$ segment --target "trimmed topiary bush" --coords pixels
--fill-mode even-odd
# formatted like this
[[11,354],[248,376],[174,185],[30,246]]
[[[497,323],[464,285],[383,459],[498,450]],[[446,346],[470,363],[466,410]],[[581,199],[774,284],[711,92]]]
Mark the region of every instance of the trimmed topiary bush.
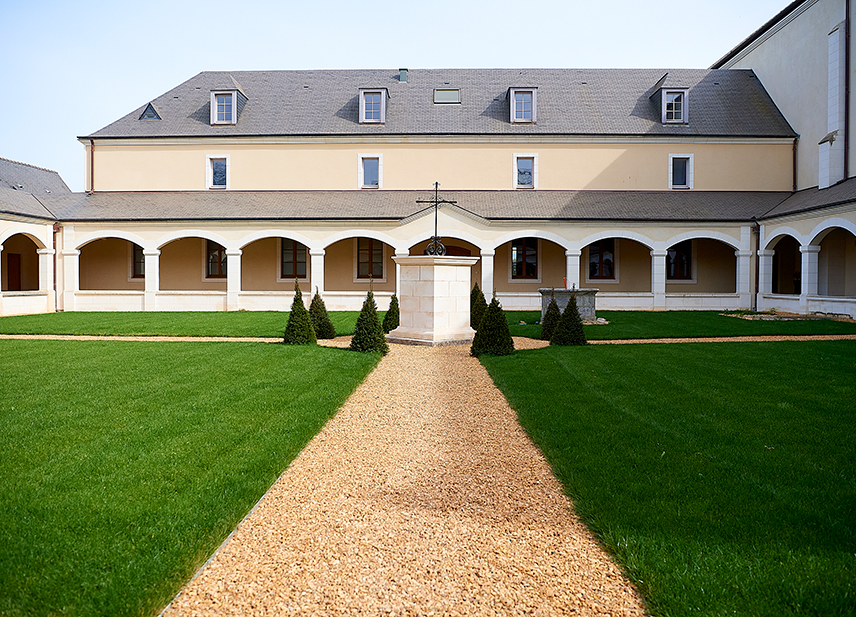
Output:
[[377,313],[377,308],[372,291],[369,291],[357,320],[354,334],[349,348],[354,351],[365,352],[380,352],[385,355],[390,350],[384,335]]
[[551,299],[541,323],[541,340],[550,341],[560,320],[562,315],[554,296],[551,291]]
[[471,355],[477,357],[482,354],[495,355],[511,355],[514,351],[514,346],[503,309],[497,299],[495,297],[486,310],[474,338],[471,348]]
[[284,336],[283,342],[287,344],[294,344],[298,345],[309,344],[315,344],[317,341],[311,318],[303,303],[301,291],[297,282],[295,280],[295,295]]
[[328,314],[324,303],[316,287],[316,293],[312,300],[309,311],[314,330],[318,339],[333,339],[336,335],[334,326]]
[[382,328],[385,334],[396,328],[400,325],[400,313],[398,300],[396,295],[394,293],[391,298],[389,309],[386,313],[382,323]]
[[587,341],[584,331],[582,322],[575,299],[575,295],[571,294],[568,305],[566,307],[550,341],[550,345],[559,345],[563,346],[576,345],[586,345]]
[[471,303],[470,324],[473,329],[478,331],[481,322],[485,312],[488,307],[484,295],[476,282],[473,288],[470,299]]

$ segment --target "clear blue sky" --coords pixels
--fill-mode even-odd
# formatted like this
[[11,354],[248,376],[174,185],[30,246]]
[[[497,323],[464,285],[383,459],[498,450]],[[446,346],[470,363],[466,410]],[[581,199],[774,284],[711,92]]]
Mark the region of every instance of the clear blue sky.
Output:
[[411,1],[272,0],[192,1],[176,0],[0,0],[0,118],[0,156],[56,170],[73,190],[83,190],[84,149],[75,137],[94,132],[203,70],[233,70],[355,68],[523,67],[706,68],[784,7],[789,0],[687,0],[660,5],[639,0],[492,1],[449,0]]

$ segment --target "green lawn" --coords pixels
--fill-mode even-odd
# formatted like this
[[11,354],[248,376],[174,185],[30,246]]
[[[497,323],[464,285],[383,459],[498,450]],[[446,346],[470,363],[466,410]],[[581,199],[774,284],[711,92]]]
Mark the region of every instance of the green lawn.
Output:
[[[123,335],[206,336],[251,337],[282,337],[289,317],[289,312],[257,311],[235,311],[231,312],[66,312],[46,314],[0,317],[0,333],[7,334]],[[329,312],[338,335],[352,335],[359,311]],[[385,312],[379,312],[379,319],[383,319]]]
[[653,613],[660,616],[710,615],[856,615],[856,341],[819,342],[737,343],[549,348],[481,359],[518,414],[523,425],[544,453],[582,516],[635,581]]
[[[0,444],[0,615],[156,615],[221,542],[377,363],[381,355],[318,347],[254,343],[186,343],[15,341],[0,341]],[[68,315],[49,315],[51,319],[65,319]]]
[[[748,320],[722,315],[716,312],[695,311],[648,312],[644,311],[598,311],[597,315],[610,322],[606,325],[588,325],[584,327],[587,338],[591,340],[605,340],[651,338],[683,338],[731,336],[833,334],[856,334],[856,323],[826,320],[766,321]],[[506,315],[512,335],[533,338],[540,338],[540,326],[534,323],[540,319],[540,311],[507,311]],[[519,325],[522,320],[527,325]]]

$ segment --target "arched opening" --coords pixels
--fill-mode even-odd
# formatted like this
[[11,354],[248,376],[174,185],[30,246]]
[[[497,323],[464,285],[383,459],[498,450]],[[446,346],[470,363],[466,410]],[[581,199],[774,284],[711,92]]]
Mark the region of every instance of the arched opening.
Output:
[[352,237],[335,242],[325,248],[324,288],[328,291],[367,291],[370,282],[374,291],[395,292],[396,279],[393,247],[377,239],[364,237]]
[[296,280],[304,294],[312,291],[309,250],[304,244],[286,237],[268,237],[251,242],[242,248],[241,267],[241,289],[247,291],[279,291],[288,292],[293,291]]
[[[480,256],[481,250],[475,245],[469,242],[455,238],[443,238],[442,241],[446,249],[446,255],[451,256]],[[410,247],[409,251],[410,255],[425,255],[429,241],[427,240]],[[471,269],[471,283],[481,282],[481,259]]]
[[772,247],[775,253],[773,257],[772,270],[772,293],[779,294],[799,295],[801,291],[802,266],[798,240],[786,235],[777,240]]
[[2,282],[2,291],[37,291],[39,287],[39,263],[38,246],[32,239],[23,234],[15,234],[6,239],[3,243],[3,249],[0,253],[0,282]]
[[719,240],[708,238],[696,238],[678,242],[667,249],[666,260],[666,293],[735,293],[737,289],[735,248]]
[[846,229],[835,227],[828,231],[820,242],[820,251],[818,255],[818,295],[837,297],[856,297],[856,236]]
[[224,247],[215,241],[197,237],[186,237],[174,240],[162,246],[159,262],[160,268],[160,289],[167,291],[187,290],[192,291],[227,291],[227,260]]
[[603,238],[593,242],[583,249],[580,260],[580,276],[581,286],[599,289],[603,292],[651,292],[651,263],[650,248],[637,241],[624,238]]
[[81,290],[132,290],[143,291],[145,287],[145,261],[141,246],[122,238],[101,238],[88,243],[81,247],[79,260],[80,274],[79,284]]
[[496,248],[494,263],[494,289],[498,292],[513,293],[534,292],[543,287],[563,287],[566,275],[566,267],[565,248],[547,239],[528,237],[520,237],[505,243]]

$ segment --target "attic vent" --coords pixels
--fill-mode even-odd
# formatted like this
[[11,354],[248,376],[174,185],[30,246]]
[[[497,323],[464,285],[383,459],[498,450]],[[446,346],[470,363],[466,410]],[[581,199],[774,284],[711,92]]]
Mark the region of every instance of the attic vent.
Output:
[[146,107],[143,112],[139,118],[141,120],[160,120],[161,118],[151,103],[149,103]]
[[434,104],[450,104],[461,103],[461,96],[460,89],[445,88],[443,89],[434,89]]

